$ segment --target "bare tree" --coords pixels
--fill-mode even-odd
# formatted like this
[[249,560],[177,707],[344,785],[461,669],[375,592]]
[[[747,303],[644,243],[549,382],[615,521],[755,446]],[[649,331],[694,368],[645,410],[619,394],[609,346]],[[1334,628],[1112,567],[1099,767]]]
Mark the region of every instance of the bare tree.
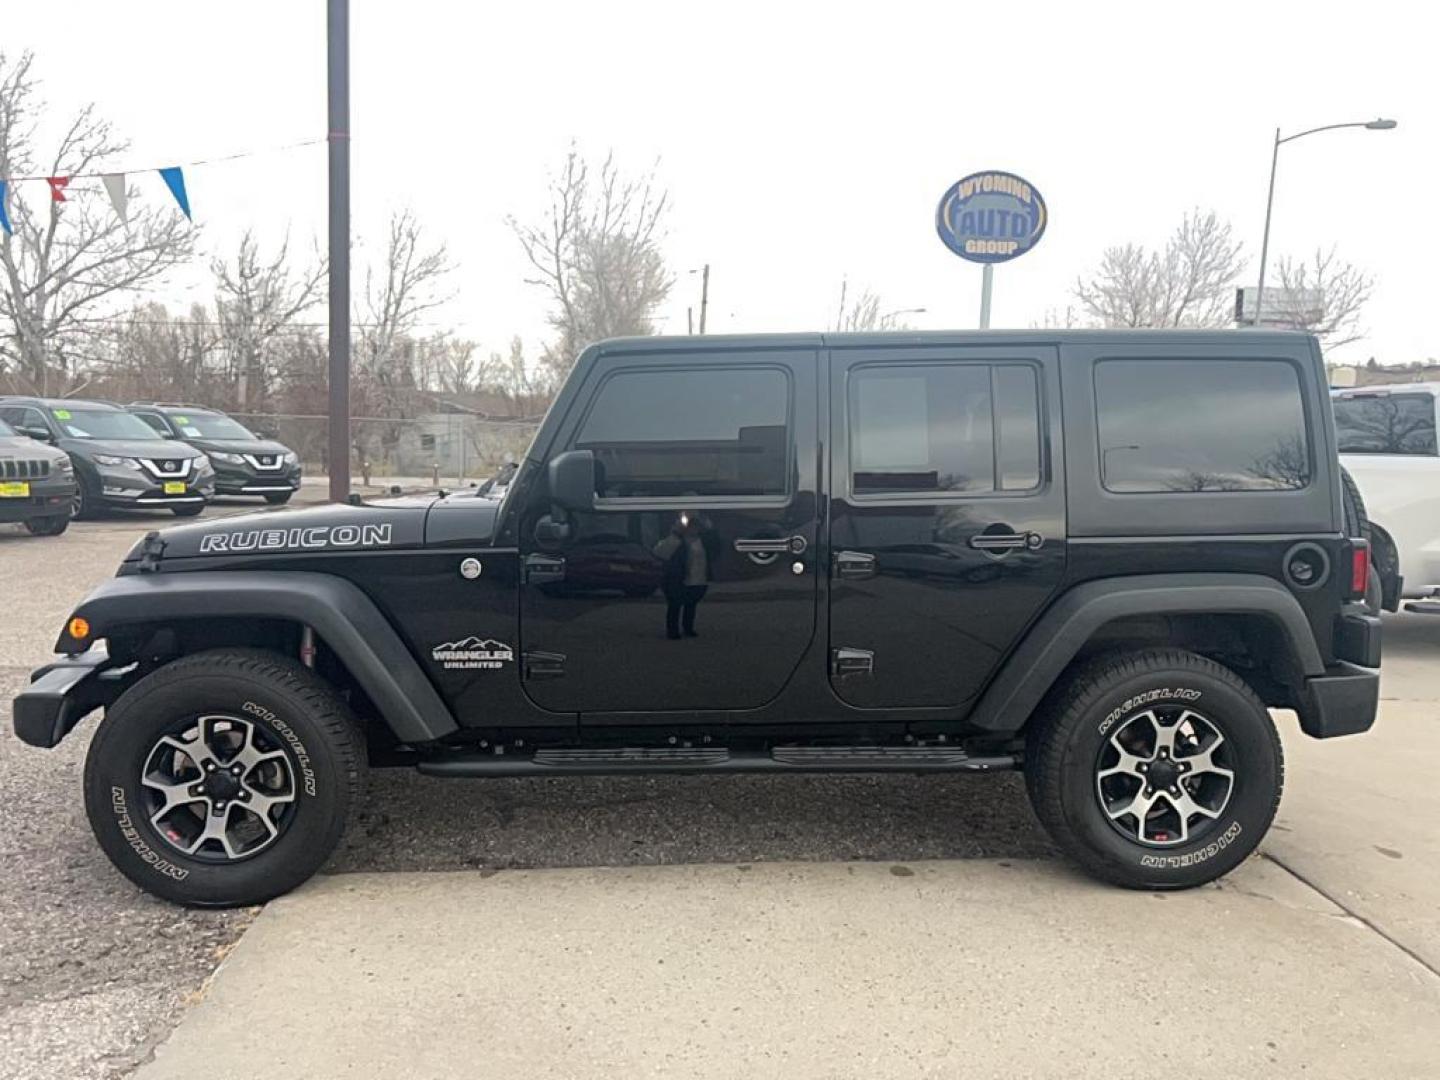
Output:
[[854,297],[848,297],[848,282],[842,282],[840,303],[835,329],[841,331],[878,331],[911,329],[910,324],[904,320],[905,311],[883,310],[883,302],[880,296],[868,287],[861,289]]
[[654,310],[666,299],[675,281],[659,248],[669,205],[668,193],[659,188],[654,169],[637,177],[624,176],[609,155],[594,174],[576,147],[571,146],[561,172],[549,182],[550,207],[539,224],[523,224],[512,217],[508,221],[535,273],[526,282],[545,290],[552,302],[548,320],[557,335],[542,354],[541,363],[557,376],[564,376],[585,344],[608,337],[652,334]]
[[[413,414],[420,385],[421,344],[417,339],[422,314],[445,303],[451,296],[441,288],[452,267],[444,244],[429,245],[412,213],[408,210],[392,215],[383,263],[367,272],[357,344],[356,379],[352,386],[356,406],[372,415],[399,418]],[[388,423],[377,433],[382,453],[391,455],[399,441],[401,426]],[[356,448],[364,461],[371,457],[371,428],[363,425],[356,428]]]
[[267,359],[268,347],[275,338],[291,329],[295,318],[318,303],[323,296],[327,265],[320,255],[310,267],[296,274],[289,265],[287,235],[273,255],[263,259],[251,230],[245,230],[233,261],[216,258],[210,265],[216,281],[216,313],[236,388],[236,399],[239,409],[262,407],[271,394],[275,365]]
[[1312,292],[1317,294],[1317,303],[1286,304],[1280,311],[1273,310],[1267,301],[1266,322],[1307,331],[1315,335],[1328,347],[1337,347],[1358,340],[1364,336],[1360,321],[1361,312],[1371,295],[1374,279],[1353,265],[1339,259],[1333,247],[1328,253],[1317,248],[1312,261],[1304,262],[1283,258],[1278,261],[1277,272],[1282,290],[1292,294]]
[[[86,360],[96,355],[104,315],[120,300],[150,284],[192,253],[194,229],[175,207],[159,202],[132,204],[128,224],[121,221],[100,191],[78,184],[66,189],[64,201],[10,198],[8,208],[15,235],[0,234],[0,270],[6,285],[0,304],[0,371],[12,384],[46,393],[63,390]],[[37,126],[43,106],[32,70],[33,54],[26,52],[13,61],[0,52],[0,176],[26,175],[67,176],[98,171],[128,146],[89,105],[81,109],[62,128],[63,133],[48,154],[41,151]]]
[[1228,325],[1232,318],[1233,286],[1244,267],[1241,242],[1234,239],[1231,226],[1213,213],[1196,210],[1188,213],[1161,251],[1152,251],[1134,244],[1110,247],[1103,253],[1099,268],[1088,278],[1078,279],[1072,292],[1086,314],[1099,325],[1110,327],[1218,327]]

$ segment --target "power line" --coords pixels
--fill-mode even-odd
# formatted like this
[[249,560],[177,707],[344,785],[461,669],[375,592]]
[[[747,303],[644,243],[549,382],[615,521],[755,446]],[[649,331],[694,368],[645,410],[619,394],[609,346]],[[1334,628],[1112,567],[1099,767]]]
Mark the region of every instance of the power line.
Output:
[[[266,154],[283,152],[307,146],[325,144],[329,139],[321,137],[297,142],[280,146],[248,150],[217,157],[186,162],[173,162],[168,165],[126,169],[112,168],[101,171],[78,173],[61,173],[56,175],[69,179],[101,178],[107,176],[124,175],[156,171],[160,168],[180,167],[189,168],[212,165]],[[6,183],[50,180],[51,176],[39,175],[19,175],[0,177],[0,182]]]

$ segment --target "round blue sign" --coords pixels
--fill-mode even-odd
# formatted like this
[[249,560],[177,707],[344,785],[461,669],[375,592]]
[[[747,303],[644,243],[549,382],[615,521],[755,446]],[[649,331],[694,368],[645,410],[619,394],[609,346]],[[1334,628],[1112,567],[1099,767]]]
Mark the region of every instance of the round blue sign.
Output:
[[1038,190],[1022,178],[1011,173],[988,171],[973,174],[963,178],[946,191],[939,204],[936,222],[940,239],[956,254],[973,262],[996,263],[1007,261],[1027,252],[1038,243],[1046,228],[1048,212]]

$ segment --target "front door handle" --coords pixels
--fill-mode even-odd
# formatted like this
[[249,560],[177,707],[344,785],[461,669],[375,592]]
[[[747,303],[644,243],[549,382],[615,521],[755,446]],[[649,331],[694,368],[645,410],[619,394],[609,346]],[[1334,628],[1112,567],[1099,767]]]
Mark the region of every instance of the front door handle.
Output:
[[808,544],[803,536],[796,535],[786,538],[741,538],[734,541],[734,550],[743,554],[779,554],[788,553],[797,555],[802,554],[807,550]]
[[971,537],[968,542],[972,549],[990,552],[1005,552],[1021,549],[1034,551],[1043,546],[1044,538],[1033,530],[1022,533],[985,532]]
[[836,577],[851,580],[873,577],[876,572],[876,556],[871,553],[843,550],[835,554],[834,565]]

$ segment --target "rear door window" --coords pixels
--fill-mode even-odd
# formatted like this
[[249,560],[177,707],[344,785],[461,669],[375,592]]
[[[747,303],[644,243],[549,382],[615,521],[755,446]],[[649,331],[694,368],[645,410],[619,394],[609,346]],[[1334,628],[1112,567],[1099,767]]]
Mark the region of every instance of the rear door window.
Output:
[[929,363],[909,365],[879,364],[855,369],[849,384],[849,420],[851,436],[851,490],[857,496],[893,494],[981,494],[1030,490],[1040,482],[1039,393],[1034,367],[1025,364]]
[[1344,395],[1333,399],[1339,453],[1345,454],[1382,454],[1432,456],[1437,455],[1436,400],[1431,394],[1387,393]]
[[1115,359],[1097,362],[1094,372],[1101,475],[1105,489],[1117,493],[1230,492],[1305,488],[1313,471],[1299,375],[1291,364],[1282,360],[1168,359]]

